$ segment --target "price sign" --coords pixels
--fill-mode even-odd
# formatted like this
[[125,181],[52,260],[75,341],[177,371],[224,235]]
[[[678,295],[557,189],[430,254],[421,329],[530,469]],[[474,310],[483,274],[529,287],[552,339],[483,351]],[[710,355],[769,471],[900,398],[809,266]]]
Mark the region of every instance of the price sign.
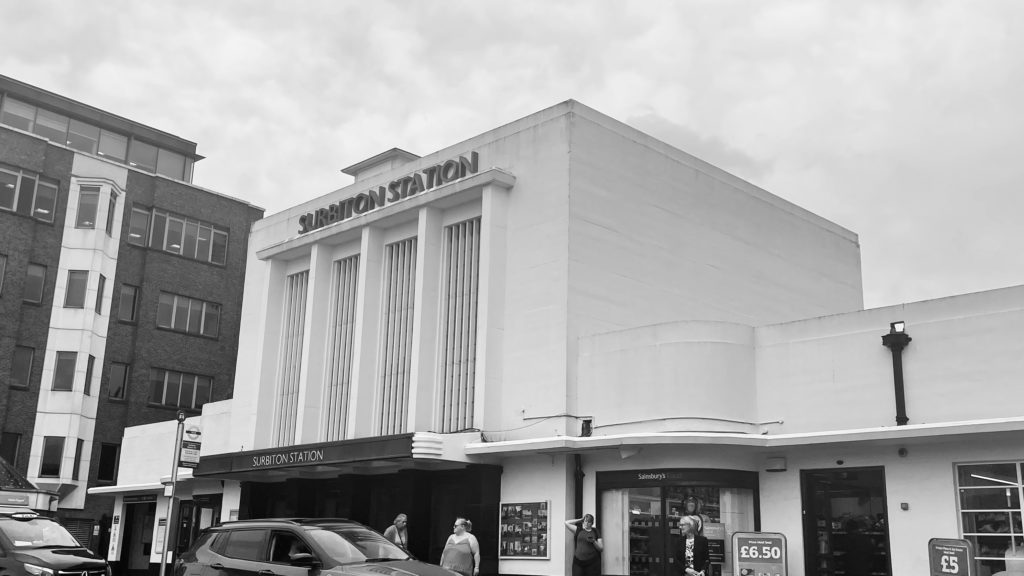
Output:
[[973,576],[973,560],[974,556],[972,546],[969,541],[961,539],[946,539],[934,538],[929,540],[929,563],[931,576]]
[[735,572],[738,576],[787,576],[787,552],[785,535],[778,533],[753,532],[738,532],[733,534],[732,541],[733,557]]

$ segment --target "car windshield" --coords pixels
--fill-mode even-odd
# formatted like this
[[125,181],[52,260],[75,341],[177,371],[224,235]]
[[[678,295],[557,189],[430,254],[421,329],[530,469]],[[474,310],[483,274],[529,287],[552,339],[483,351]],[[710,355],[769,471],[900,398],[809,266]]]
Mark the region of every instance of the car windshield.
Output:
[[327,525],[329,526],[310,527],[308,533],[327,553],[337,564],[346,564],[395,560],[404,560],[409,558],[409,554],[379,534],[362,526],[352,525]]
[[28,520],[9,518],[0,518],[0,529],[11,542],[16,549],[80,547],[79,542],[62,526],[56,522],[43,518],[37,518]]

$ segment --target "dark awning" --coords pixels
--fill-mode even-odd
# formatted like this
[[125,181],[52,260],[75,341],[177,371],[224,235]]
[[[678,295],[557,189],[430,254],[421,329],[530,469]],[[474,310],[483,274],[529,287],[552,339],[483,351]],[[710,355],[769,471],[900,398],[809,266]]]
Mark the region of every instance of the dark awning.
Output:
[[311,477],[336,475],[355,471],[360,468],[413,466],[413,434],[406,434],[299,445],[285,447],[201,456],[197,467],[193,472],[194,477],[245,479],[263,479],[296,476]]

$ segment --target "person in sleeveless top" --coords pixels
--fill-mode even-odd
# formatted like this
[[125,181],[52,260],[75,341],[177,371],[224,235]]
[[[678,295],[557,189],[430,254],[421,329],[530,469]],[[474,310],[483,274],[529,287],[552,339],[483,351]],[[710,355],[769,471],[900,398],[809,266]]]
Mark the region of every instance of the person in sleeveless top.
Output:
[[384,532],[384,536],[404,550],[408,551],[408,541],[407,514],[401,513],[395,517],[393,524],[388,527]]
[[588,513],[581,518],[565,521],[565,527],[574,534],[574,553],[572,565],[572,576],[599,576],[601,572],[601,552],[603,548],[603,542],[595,525],[594,516]]
[[710,572],[710,563],[709,546],[707,538],[697,533],[698,527],[702,524],[701,517],[693,515],[685,515],[680,519],[679,526],[681,536],[679,545],[674,554],[674,571],[681,576],[707,576]]
[[460,517],[455,520],[453,532],[448,538],[442,553],[440,566],[453,571],[463,576],[478,576],[480,567],[480,554],[479,545],[475,536],[471,534],[472,524],[468,519]]

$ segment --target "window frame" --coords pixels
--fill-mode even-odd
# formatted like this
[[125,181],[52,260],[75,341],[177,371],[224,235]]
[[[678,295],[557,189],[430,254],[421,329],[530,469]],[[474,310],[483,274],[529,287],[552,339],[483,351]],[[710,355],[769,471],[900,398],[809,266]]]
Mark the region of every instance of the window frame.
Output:
[[86,397],[91,395],[91,382],[93,377],[96,358],[94,355],[90,354],[88,356],[83,393]]
[[[119,458],[121,445],[113,443],[100,443],[99,450],[99,454],[97,458],[97,482],[106,483],[116,483],[119,470]],[[104,459],[105,449],[113,448],[113,456],[106,456],[113,459],[109,466],[112,472],[112,477],[108,478],[101,476],[105,471],[104,468],[105,461]]]
[[[59,478],[62,466],[63,454],[66,441],[66,437],[56,436],[44,436],[43,443],[43,448],[41,453],[39,473],[39,478]],[[48,465],[52,467],[55,464],[51,461],[47,462],[48,455],[51,459],[55,448],[57,452],[56,469],[56,473],[48,473],[47,468]]]
[[[158,300],[158,308],[156,322],[157,328],[194,336],[198,336],[215,339],[219,338],[219,330],[221,325],[223,306],[219,303],[189,297],[169,292],[161,291]],[[216,308],[216,334],[207,334],[209,309]],[[198,316],[199,326],[193,331],[191,327],[194,315]],[[164,323],[165,309],[169,309],[169,316],[165,325]],[[184,308],[184,320],[178,318]],[[184,328],[179,328],[178,323],[184,321]],[[198,304],[198,311],[193,311]]]
[[76,441],[76,449],[74,459],[73,470],[71,478],[74,482],[78,480],[80,475],[82,459],[84,447],[84,440],[79,437]]
[[103,302],[106,282],[106,278],[103,274],[99,274],[96,299],[95,304],[95,313],[102,315],[103,313]]
[[[10,206],[0,204],[0,210],[6,211],[27,216],[42,222],[54,223],[55,214],[60,185],[58,181],[43,176],[34,172],[24,170],[8,164],[0,164],[0,172],[14,178],[13,184],[8,184],[12,189]],[[40,200],[40,187],[52,191],[52,200],[44,210]],[[24,194],[30,194],[32,198],[25,200]],[[30,189],[26,189],[27,181],[31,181]]]
[[[84,309],[88,287],[89,275],[90,270],[68,270],[65,286],[65,297],[63,307],[68,308]],[[73,282],[76,289],[73,294]],[[74,295],[74,301],[71,300]],[[76,278],[80,280],[75,281]]]
[[116,213],[116,209],[118,196],[116,192],[110,191],[108,202],[108,210],[106,220],[105,231],[108,237],[113,237],[114,220]]
[[[20,451],[22,439],[22,434],[20,433],[8,431],[3,431],[0,435],[0,457],[4,457],[10,465],[17,467],[17,461],[20,456]],[[4,438],[12,438],[13,444],[12,458],[8,459],[4,456],[2,448]]]
[[[109,363],[107,375],[107,399],[114,401],[126,401],[128,385],[130,378],[131,364],[122,362],[112,361]],[[121,371],[120,394],[116,396],[112,394],[113,389],[111,385],[114,374],[114,369],[115,365],[119,367]]]
[[[119,293],[117,318],[119,322],[136,324],[138,319],[138,304],[140,288],[130,284],[122,283]],[[126,289],[131,289],[130,314],[130,318],[126,318],[121,314],[124,310],[125,294]]]
[[[211,402],[213,397],[214,377],[155,367],[150,369],[150,391],[148,404],[152,406],[197,411],[201,411],[204,405]],[[208,386],[207,398],[197,405],[200,387],[200,379],[205,379]],[[189,385],[191,389],[191,401],[186,406],[182,404],[182,393]],[[173,385],[176,396],[176,402],[172,404],[168,402],[168,393]],[[160,400],[155,400],[157,383],[160,383]],[[170,383],[171,374],[177,375],[177,383]],[[191,384],[186,386],[186,378],[191,379]],[[163,377],[157,378],[158,374]]]
[[[95,229],[98,217],[99,203],[99,199],[102,189],[100,186],[90,185],[81,185],[79,188],[79,196],[77,206],[75,222],[75,228],[80,229]],[[91,213],[92,221],[88,221],[83,217],[89,215],[88,211],[83,213],[83,208],[91,209]],[[92,199],[88,205],[83,202],[87,199]]]
[[[46,279],[48,270],[45,265],[33,263],[30,262],[27,266],[26,271],[25,289],[23,293],[23,301],[28,303],[41,304],[45,296]],[[42,275],[39,281],[38,299],[32,299],[28,298],[27,289],[31,278],[30,274],[33,269],[42,269]]]
[[[15,345],[12,354],[12,358],[10,372],[10,387],[18,389],[29,389],[31,384],[33,366],[34,362],[35,348],[27,346]],[[17,378],[18,374],[14,371],[18,363],[18,352],[28,350],[28,361],[26,366],[24,384],[20,383]]]
[[[53,379],[51,385],[51,391],[57,391],[69,392],[74,390],[74,378],[77,367],[78,351],[56,351],[55,358]],[[70,374],[67,373],[68,367],[68,362],[70,362]]]

